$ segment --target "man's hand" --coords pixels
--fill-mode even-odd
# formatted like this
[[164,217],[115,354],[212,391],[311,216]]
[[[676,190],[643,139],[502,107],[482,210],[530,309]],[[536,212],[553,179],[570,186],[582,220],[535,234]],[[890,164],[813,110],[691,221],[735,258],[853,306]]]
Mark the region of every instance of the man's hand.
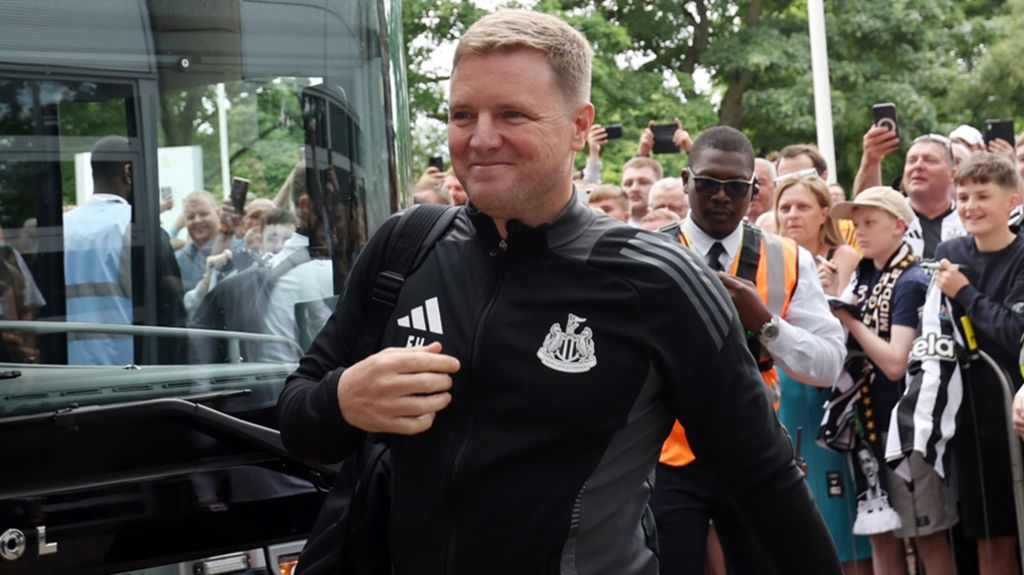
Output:
[[718,277],[726,288],[739,314],[741,322],[745,329],[758,334],[762,327],[771,319],[772,315],[763,303],[755,285],[750,281],[732,276],[724,272],[717,272]]
[[209,256],[206,261],[206,267],[207,271],[214,270],[220,270],[231,261],[233,255],[230,249],[225,249],[220,254]]
[[955,298],[956,294],[964,287],[970,283],[967,277],[956,268],[949,260],[944,258],[939,263],[939,268],[935,275],[935,280],[941,292],[949,298]]
[[654,134],[652,128],[654,124],[654,120],[649,120],[647,127],[645,128],[640,137],[636,154],[638,156],[642,156],[646,157],[650,155],[654,146]]
[[684,130],[681,120],[677,117],[673,120],[677,128],[673,134],[673,143],[688,155],[693,145],[693,141],[688,131]]
[[1012,144],[1007,142],[1000,138],[996,138],[988,144],[988,151],[997,154],[1005,156],[1016,166],[1017,162],[1016,150]]
[[1024,438],[1024,395],[1018,394],[1013,398],[1012,409],[1012,421],[1014,429],[1018,435]]
[[450,403],[452,381],[450,375],[460,370],[460,362],[455,358],[441,353],[442,347],[438,341],[424,347],[402,348],[389,348],[368,357],[345,370],[338,381],[337,396],[342,415],[349,424],[366,431],[414,435],[431,428],[436,414]]
[[875,164],[880,164],[886,155],[898,150],[900,145],[899,137],[897,133],[885,127],[874,125],[865,134],[863,138],[863,148],[862,163]]
[[432,190],[437,189],[444,181],[446,174],[440,170],[435,166],[429,166],[423,173],[415,184],[413,190],[414,192]]
[[599,124],[594,124],[591,128],[587,138],[588,150],[588,156],[592,159],[598,159],[602,148],[608,141],[608,137],[605,128]]

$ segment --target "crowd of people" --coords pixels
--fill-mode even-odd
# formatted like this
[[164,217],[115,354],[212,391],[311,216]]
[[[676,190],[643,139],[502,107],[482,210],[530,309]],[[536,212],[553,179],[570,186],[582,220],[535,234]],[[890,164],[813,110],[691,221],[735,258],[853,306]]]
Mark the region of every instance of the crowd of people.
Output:
[[[745,158],[738,143],[724,145],[733,156],[693,156],[694,140],[677,117],[673,143],[690,161],[681,177],[665,174],[652,153],[654,135],[650,125],[641,129],[635,155],[622,166],[619,182],[602,181],[601,149],[609,139],[604,126],[595,123],[588,133],[585,167],[573,176],[576,197],[595,211],[634,227],[665,233],[697,253],[720,276],[748,330],[748,342],[783,423],[796,442],[816,504],[827,523],[847,573],[903,574],[916,567],[927,573],[1020,573],[1010,469],[1009,445],[1002,379],[977,359],[977,349],[995,359],[1016,390],[1021,383],[1018,355],[1024,330],[1024,240],[1019,238],[1024,175],[1024,139],[986,142],[979,130],[964,124],[948,135],[926,134],[914,139],[906,153],[902,174],[890,186],[882,185],[881,162],[900,149],[900,136],[888,127],[869,125],[864,136],[862,161],[850,194],[830,178],[826,162],[813,145],[793,144],[763,158]],[[684,428],[677,423],[663,450],[652,503],[659,528],[662,573],[769,573],[741,518],[687,445]],[[415,201],[462,205],[468,197],[454,173],[431,168],[421,177],[414,192]],[[1017,397],[1013,423],[1024,437],[1024,395]],[[720,142],[729,140],[717,128],[700,135]]]

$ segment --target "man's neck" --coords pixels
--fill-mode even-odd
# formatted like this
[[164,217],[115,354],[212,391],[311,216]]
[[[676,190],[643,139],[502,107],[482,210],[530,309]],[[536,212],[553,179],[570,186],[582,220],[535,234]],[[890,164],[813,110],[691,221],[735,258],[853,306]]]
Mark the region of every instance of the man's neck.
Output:
[[648,207],[645,203],[645,205],[637,205],[631,207],[630,216],[631,220],[640,221],[648,213]]
[[911,207],[916,213],[928,219],[935,219],[950,210],[951,202],[947,195],[940,198],[919,198],[911,200]]
[[711,238],[717,240],[721,240],[728,237],[734,233],[742,224],[742,221],[735,227],[727,232],[720,234],[711,233],[705,228],[694,218],[690,218],[693,224],[699,229],[706,235]]
[[975,245],[980,252],[996,252],[1001,251],[1010,245],[1017,236],[1007,228],[1000,227],[1000,229],[989,234],[979,235],[974,236]]
[[513,219],[517,219],[524,225],[531,227],[538,227],[545,224],[553,223],[558,217],[563,212],[570,202],[575,200],[570,186],[567,197],[560,195],[560,198],[564,197],[564,201],[558,200],[552,202],[547,206],[542,209],[538,209],[526,217],[520,218],[502,218],[491,216],[498,233],[502,239],[507,239],[508,235],[507,224]]

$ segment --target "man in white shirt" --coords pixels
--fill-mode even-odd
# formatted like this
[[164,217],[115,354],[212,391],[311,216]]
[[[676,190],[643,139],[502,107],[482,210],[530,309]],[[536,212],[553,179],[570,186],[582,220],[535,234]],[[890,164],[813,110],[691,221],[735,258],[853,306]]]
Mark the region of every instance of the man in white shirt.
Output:
[[[295,185],[292,197],[299,222],[297,230],[283,245],[282,249],[272,257],[269,263],[271,278],[264,320],[264,332],[285,337],[294,342],[299,341],[299,327],[295,306],[298,302],[309,302],[307,320],[313,324],[312,331],[317,332],[333,311],[325,301],[334,295],[333,268],[331,259],[314,259],[309,254],[310,240],[317,223],[312,202],[304,188]],[[259,355],[260,361],[293,362],[299,359],[301,352],[295,345],[270,343],[262,345]]]
[[[932,259],[937,244],[966,234],[952,199],[953,181],[956,168],[950,140],[944,136],[936,134],[926,134],[915,139],[906,155],[901,183],[901,187],[917,217],[908,227],[905,238],[916,254],[926,259]],[[867,188],[882,185],[881,164],[886,155],[899,148],[899,135],[885,127],[872,126],[864,136],[862,160],[854,185],[854,196]]]
[[[728,290],[749,336],[748,344],[759,363],[765,383],[772,388],[778,377],[773,368],[780,368],[797,381],[818,387],[830,387],[840,372],[845,355],[845,338],[840,323],[832,317],[811,254],[790,240],[769,235],[744,221],[755,187],[753,147],[744,135],[733,128],[718,127],[703,132],[692,146],[690,166],[682,175],[690,206],[689,216],[670,232],[711,267]],[[742,521],[716,481],[689,449],[683,428],[677,423],[664,447],[658,469],[652,506],[657,520],[662,552],[662,568],[664,573],[702,573],[708,519],[713,520],[729,564],[741,573],[760,573],[767,569]]]

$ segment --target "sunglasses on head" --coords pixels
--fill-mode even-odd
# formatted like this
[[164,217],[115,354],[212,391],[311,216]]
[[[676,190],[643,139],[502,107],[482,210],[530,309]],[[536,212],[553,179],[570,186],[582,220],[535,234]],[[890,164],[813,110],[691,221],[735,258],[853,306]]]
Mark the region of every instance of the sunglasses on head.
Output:
[[703,196],[711,197],[718,193],[719,189],[724,189],[727,196],[733,199],[737,199],[745,196],[756,181],[756,176],[752,176],[750,180],[735,179],[727,180],[722,180],[707,176],[696,176],[688,167],[686,170],[690,175],[690,180],[693,184],[696,191]]

